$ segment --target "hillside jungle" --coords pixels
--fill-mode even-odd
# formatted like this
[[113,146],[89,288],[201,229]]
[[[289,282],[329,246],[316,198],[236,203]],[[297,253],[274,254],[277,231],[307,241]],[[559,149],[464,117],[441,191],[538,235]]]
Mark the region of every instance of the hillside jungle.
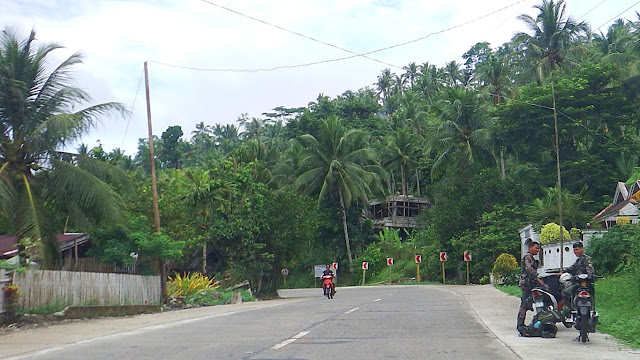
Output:
[[[472,283],[487,277],[496,258],[504,252],[520,258],[519,228],[530,223],[540,226],[559,221],[558,198],[562,199],[562,220],[567,229],[599,225],[592,217],[612,202],[616,183],[631,178],[640,153],[640,19],[621,19],[599,32],[565,14],[563,2],[541,2],[538,17],[521,16],[523,31],[504,44],[479,43],[441,68],[421,58],[406,65],[403,72],[383,69],[367,88],[347,90],[333,98],[321,94],[301,108],[278,107],[253,119],[241,114],[233,124],[214,124],[204,119],[192,130],[173,125],[154,138],[161,232],[155,232],[148,139],[140,139],[137,154],[128,156],[120,149],[80,146],[75,154],[58,151],[70,139],[78,138],[101,115],[126,111],[119,103],[104,103],[69,115],[66,111],[85,96],[60,74],[80,62],[75,54],[52,73],[46,73],[43,59],[54,49],[36,50],[35,40],[8,29],[0,40],[0,116],[6,136],[0,137],[1,169],[1,231],[22,237],[33,258],[45,268],[61,267],[55,232],[90,232],[93,247],[84,255],[124,267],[135,261],[139,273],[156,273],[160,259],[169,274],[198,271],[229,284],[247,280],[258,294],[273,294],[278,287],[313,286],[313,265],[338,262],[341,285],[361,282],[361,262],[369,261],[368,280],[387,272],[386,257],[396,258],[393,273],[398,279],[415,276],[414,254],[422,254],[421,276],[425,281],[441,281],[439,252],[446,251],[450,256],[445,265],[448,282],[462,281],[464,251],[474,255],[469,267]],[[406,233],[377,232],[363,214],[371,199],[381,199],[394,193],[428,198],[431,206],[420,215],[421,226]],[[621,257],[609,270],[619,271],[630,257]],[[559,194],[556,154],[560,158],[561,190]],[[284,267],[290,271],[286,284],[281,272]],[[619,250],[633,251],[636,242]],[[36,89],[39,96],[31,96],[28,89]]]

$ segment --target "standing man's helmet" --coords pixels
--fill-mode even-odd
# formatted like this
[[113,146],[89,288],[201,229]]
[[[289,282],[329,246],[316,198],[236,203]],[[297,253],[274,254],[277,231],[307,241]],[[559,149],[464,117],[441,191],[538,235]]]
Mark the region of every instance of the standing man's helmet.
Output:
[[571,280],[572,276],[571,274],[567,273],[563,273],[560,277],[559,282],[563,284]]

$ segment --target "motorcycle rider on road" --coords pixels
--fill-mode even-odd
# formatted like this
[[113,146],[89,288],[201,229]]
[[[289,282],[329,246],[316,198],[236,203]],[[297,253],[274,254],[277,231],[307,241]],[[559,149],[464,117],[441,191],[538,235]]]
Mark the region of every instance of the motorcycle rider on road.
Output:
[[332,293],[335,294],[336,292],[335,287],[335,283],[333,282],[333,278],[335,278],[335,276],[333,272],[330,268],[330,264],[326,264],[326,269],[323,271],[322,276],[325,276],[330,275],[332,278],[331,286],[332,288]]
[[526,326],[524,325],[527,310],[533,310],[532,288],[540,286],[548,290],[549,288],[542,280],[538,278],[537,270],[538,266],[538,261],[533,257],[538,254],[540,250],[540,244],[536,241],[528,237],[525,241],[525,246],[528,246],[528,252],[522,257],[521,264],[521,275],[519,285],[522,291],[521,301],[517,317],[517,330],[521,336],[527,336]]

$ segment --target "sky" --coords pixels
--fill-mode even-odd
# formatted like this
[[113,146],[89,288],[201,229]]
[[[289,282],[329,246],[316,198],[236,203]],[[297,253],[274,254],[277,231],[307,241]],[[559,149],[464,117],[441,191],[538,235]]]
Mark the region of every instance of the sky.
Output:
[[[259,117],[277,107],[305,107],[321,94],[332,97],[374,85],[379,74],[386,68],[399,75],[403,73],[402,67],[412,62],[422,64],[426,62],[440,66],[452,60],[463,62],[461,56],[476,43],[485,41],[495,48],[527,29],[517,16],[525,13],[535,17],[540,0],[251,0],[0,0],[0,28],[11,27],[24,37],[34,28],[39,43],[55,42],[65,47],[52,53],[51,66],[55,66],[76,51],[84,54],[84,63],[74,67],[76,85],[89,93],[93,100],[88,105],[106,102],[120,102],[130,111],[124,116],[100,118],[100,124],[78,142],[68,145],[67,150],[73,151],[81,142],[91,147],[101,144],[107,152],[119,147],[128,155],[135,155],[139,138],[149,138],[144,80],[144,62],[148,63],[150,98],[153,134],[159,137],[169,126],[180,125],[188,141],[197,124],[236,124],[239,116]],[[637,21],[636,11],[640,12],[640,0],[565,0],[567,14],[604,32],[617,17]],[[365,57],[353,55],[379,50]]]

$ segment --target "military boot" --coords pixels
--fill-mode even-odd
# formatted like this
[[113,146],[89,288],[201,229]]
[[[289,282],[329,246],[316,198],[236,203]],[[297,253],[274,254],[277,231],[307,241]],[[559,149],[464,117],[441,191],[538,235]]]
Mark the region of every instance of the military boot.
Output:
[[524,337],[530,336],[529,335],[527,328],[524,323],[525,319],[519,318],[518,316],[517,321],[517,330],[519,334],[519,336]]

